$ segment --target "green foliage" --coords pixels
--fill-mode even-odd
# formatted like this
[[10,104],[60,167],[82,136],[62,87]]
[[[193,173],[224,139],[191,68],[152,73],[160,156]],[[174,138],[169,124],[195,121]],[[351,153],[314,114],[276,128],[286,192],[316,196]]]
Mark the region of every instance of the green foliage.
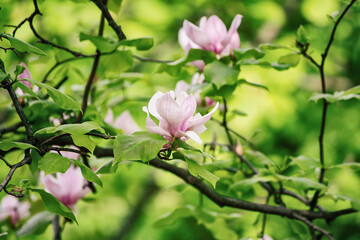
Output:
[[161,135],[152,133],[144,132],[137,132],[131,135],[118,135],[115,140],[114,147],[114,155],[116,161],[131,160],[140,160],[144,162],[147,162],[155,158],[160,150],[168,141],[164,139]]
[[93,182],[102,187],[103,187],[102,181],[100,179],[92,170],[83,163],[77,160],[73,159],[73,163],[81,169],[82,174],[84,178],[90,182]]
[[33,53],[38,55],[42,55],[47,56],[47,55],[45,52],[38,48],[28,43],[14,37],[8,34],[4,33],[0,33],[0,37],[4,37],[5,38],[10,42],[11,46],[12,47],[18,51],[22,52],[26,52]]
[[327,102],[332,103],[337,102],[343,100],[347,100],[355,98],[356,99],[360,99],[360,86],[356,86],[354,87],[349,89],[345,91],[337,91],[333,94],[324,93],[326,94],[320,93],[314,93],[310,100],[316,102],[321,99],[325,99]]
[[60,108],[67,110],[80,110],[81,112],[81,106],[69,96],[62,93],[58,90],[46,84],[30,79],[25,79],[28,81],[38,86],[38,87],[45,88],[47,91],[49,95]]
[[30,188],[31,191],[39,194],[41,197],[45,207],[48,211],[58,214],[74,221],[77,223],[77,221],[74,215],[70,209],[65,206],[55,197],[49,193],[42,189]]
[[7,151],[13,148],[18,148],[23,150],[31,148],[37,149],[36,147],[30,144],[19,142],[14,142],[9,140],[5,140],[0,142],[0,149],[4,151]]
[[38,163],[38,167],[47,175],[48,174],[57,173],[55,172],[65,173],[69,167],[70,165],[70,159],[63,157],[59,154],[48,152],[50,153],[46,153]]

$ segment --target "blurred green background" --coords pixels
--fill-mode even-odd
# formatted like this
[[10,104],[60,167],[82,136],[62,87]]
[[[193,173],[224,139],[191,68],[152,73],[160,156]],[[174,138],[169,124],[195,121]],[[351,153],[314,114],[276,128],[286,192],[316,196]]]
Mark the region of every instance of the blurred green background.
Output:
[[[228,27],[236,13],[244,16],[238,31],[241,39],[241,47],[255,47],[262,43],[276,43],[295,48],[296,31],[300,24],[305,27],[310,38],[310,53],[318,61],[327,43],[333,24],[327,15],[342,10],[348,1],[328,0],[246,0],[242,1],[220,0],[114,0],[111,7],[113,18],[120,24],[128,39],[149,36],[155,39],[155,45],[151,51],[134,53],[140,56],[164,60],[170,60],[182,57],[184,53],[177,41],[178,31],[185,19],[197,24],[202,16],[218,15]],[[203,204],[214,212],[226,213],[228,217],[218,217],[214,224],[201,224],[193,217],[185,217],[166,227],[156,228],[152,225],[160,216],[179,207],[189,204],[195,206],[199,205],[199,195],[193,188],[184,186],[183,182],[170,174],[138,163],[120,165],[115,174],[101,176],[105,187],[95,195],[87,195],[94,200],[78,202],[77,216],[79,224],[67,224],[63,234],[64,239],[115,239],[121,229],[151,181],[157,186],[152,195],[146,201],[133,228],[131,228],[124,239],[226,239],[235,232],[240,239],[255,238],[261,227],[260,214],[226,208],[221,209],[204,197]],[[245,85],[238,87],[229,101],[229,111],[238,110],[244,112],[246,116],[230,115],[229,127],[251,139],[258,149],[271,158],[278,161],[288,156],[304,155],[318,159],[318,137],[321,119],[322,104],[308,101],[313,92],[321,92],[319,75],[316,69],[302,58],[298,66],[285,71],[277,71],[256,66],[244,66],[241,70],[241,78],[267,86],[269,91]],[[165,73],[156,73],[159,64],[138,62],[135,58],[132,63],[104,57],[98,71],[94,101],[101,110],[101,117],[105,116],[108,105],[117,116],[126,109],[130,111],[141,128],[145,129],[145,114],[140,109],[147,101],[123,101],[129,99],[149,98],[158,90],[165,92],[174,89],[177,81],[182,80],[189,82],[196,69],[189,66],[177,77],[172,77]],[[90,54],[96,49],[89,41],[79,42],[79,33],[96,34],[100,15],[95,5],[88,1],[43,0],[38,3],[43,16],[37,16],[35,21],[38,32],[44,37],[69,48]],[[360,84],[360,6],[358,2],[341,23],[325,67],[329,92],[344,90]],[[360,115],[358,100],[350,100],[329,106],[325,137],[325,157],[327,165],[360,161]],[[34,79],[41,80],[56,60],[70,58],[70,54],[37,43],[27,24],[17,31],[16,37],[29,42],[45,50],[50,57],[39,57],[34,55],[5,53],[0,50],[0,58],[4,61],[9,72],[21,61],[26,61]],[[79,99],[91,68],[92,59],[85,59],[71,62],[60,67],[49,76],[49,83],[55,85],[66,75],[69,79],[61,90]],[[326,177],[330,179],[328,192],[347,195],[355,199],[360,199],[359,185],[360,181],[359,173],[350,169],[328,171]],[[13,29],[2,24],[16,25],[33,12],[32,1],[18,0],[1,0],[0,23],[1,32],[11,33]],[[360,239],[360,215],[357,213],[341,217],[328,225],[323,220],[314,222],[332,231],[336,239]],[[266,234],[275,239],[303,239],[301,225],[294,226],[285,219],[277,216],[268,216]],[[0,127],[17,122],[5,90],[0,90]],[[200,135],[204,142],[210,142],[215,131],[218,142],[226,143],[226,135],[216,122],[208,122],[207,126],[209,130]],[[319,203],[334,210],[351,206],[348,202],[339,201],[335,204],[330,198],[322,198]],[[264,203],[266,194],[259,186],[255,186],[248,200]],[[123,71],[143,73],[140,77],[132,78],[118,77]],[[35,239],[50,239],[53,231],[51,227]],[[14,183],[30,174],[24,169],[15,176]],[[106,24],[105,36],[116,39],[112,31]],[[105,159],[93,159],[92,166],[100,166]],[[4,163],[0,164],[0,175],[5,176]],[[273,53],[275,59],[283,54],[282,49]],[[287,202],[296,206],[297,202],[285,198]],[[221,120],[220,113],[215,113],[214,118]],[[219,177],[227,175],[217,171]]]

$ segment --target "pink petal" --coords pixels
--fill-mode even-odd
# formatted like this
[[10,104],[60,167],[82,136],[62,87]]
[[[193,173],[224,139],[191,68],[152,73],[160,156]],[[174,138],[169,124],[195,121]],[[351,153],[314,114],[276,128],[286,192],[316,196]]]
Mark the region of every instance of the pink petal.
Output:
[[179,96],[181,91],[187,92],[187,91],[190,87],[190,85],[184,81],[182,80],[180,81],[178,81],[175,88],[175,95],[178,96]]
[[196,142],[196,143],[201,144],[202,144],[202,141],[198,135],[193,131],[187,131],[186,134],[186,136],[190,138]]
[[170,93],[167,93],[157,100],[156,104],[156,108],[158,112],[158,113],[165,122],[173,128],[175,128],[179,126],[183,118],[183,115],[179,105],[177,104],[173,98],[172,98]]
[[141,130],[130,114],[130,112],[126,110],[116,119],[114,126],[124,131],[124,133],[129,135],[137,131],[139,131]]
[[182,112],[183,118],[183,119],[181,120],[186,121],[191,117],[193,116],[196,110],[197,103],[195,97],[191,94],[192,95],[188,95],[185,100],[181,103],[180,108]]
[[[234,34],[237,34],[238,36],[237,30],[241,23],[242,17],[242,15],[237,14],[233,20],[228,32],[227,33],[226,37],[223,41],[224,45],[229,45],[229,44],[231,40],[236,42],[238,40],[236,39],[232,39],[234,38]],[[240,38],[238,41],[239,47],[240,45]],[[237,43],[231,43],[235,46],[236,46]],[[235,48],[231,48],[230,50],[234,49]]]
[[183,28],[186,34],[190,40],[201,47],[202,49],[207,50],[211,50],[211,40],[207,35],[205,32],[195,25],[186,20],[185,20],[183,24]]
[[215,106],[212,110],[212,111],[207,114],[206,115],[199,118],[195,117],[187,122],[187,128],[188,130],[192,130],[192,128],[197,127],[195,126],[201,125],[205,123],[210,120],[210,119],[213,114],[217,109],[219,105],[218,101]]
[[114,116],[112,110],[109,108],[106,115],[104,120],[107,124],[112,125],[114,121]]
[[157,111],[156,102],[157,104],[158,99],[162,97],[165,94],[159,91],[155,93],[150,100],[148,106],[149,111],[151,115],[152,115],[159,120],[161,120],[161,118]]
[[199,24],[199,28],[205,32],[205,30],[207,23],[208,19],[207,21],[207,17],[203,16],[200,20]]
[[222,20],[218,17],[214,15],[212,15],[208,20],[205,27],[205,32],[210,39],[212,40],[213,44],[216,43],[220,43],[225,38],[227,34],[227,30],[225,25]]
[[[149,132],[152,133],[161,134],[159,135],[171,137],[171,135],[166,129],[163,125],[163,128],[161,125],[160,127],[150,118],[148,110],[146,107],[143,107],[142,110],[147,113],[146,123],[146,127]],[[164,121],[160,120],[160,124],[161,123]]]
[[202,73],[205,67],[205,62],[202,60],[197,60],[192,62],[191,61],[192,65],[193,65],[197,68],[198,68]]

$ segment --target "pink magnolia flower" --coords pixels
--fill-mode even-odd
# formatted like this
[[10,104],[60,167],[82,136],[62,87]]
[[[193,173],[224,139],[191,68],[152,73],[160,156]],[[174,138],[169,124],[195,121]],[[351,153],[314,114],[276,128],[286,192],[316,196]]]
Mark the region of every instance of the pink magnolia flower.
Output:
[[41,181],[45,186],[45,190],[49,192],[53,195],[62,203],[70,209],[74,207],[78,200],[84,197],[90,190],[87,186],[87,181],[83,177],[80,168],[72,166],[70,166],[68,170],[64,174],[60,173],[56,173],[56,177],[50,174],[46,176],[42,171],[41,174]]
[[[204,116],[198,113],[194,116],[197,104],[195,98],[192,94],[188,95],[186,92],[182,91],[175,97],[175,93],[172,91],[165,93],[165,94],[159,91],[149,100],[148,108],[144,106],[143,111],[147,113],[146,126],[148,131],[152,133],[156,133],[161,135],[172,144],[174,138],[178,138],[184,142],[190,138],[201,145],[202,141],[198,135],[207,129],[204,125],[211,117],[218,107],[218,102],[216,105],[209,113]],[[160,121],[158,125],[150,118],[150,114]]]
[[[240,39],[237,30],[240,25],[242,18],[242,16],[238,14],[234,18],[228,32],[225,25],[220,18],[214,15],[210,16],[208,20],[205,16],[200,19],[199,27],[193,24],[184,19],[183,26],[179,31],[178,37],[180,45],[181,45],[187,54],[191,48],[200,49],[213,52],[219,56],[228,56],[233,49],[240,48]],[[204,62],[200,60],[193,62],[194,66],[198,68],[202,71],[205,66]]]
[[21,202],[15,197],[8,195],[2,199],[0,206],[0,220],[2,220],[6,219],[10,216],[10,221],[13,226],[20,220],[25,218],[29,216],[30,215],[29,211],[30,205],[28,202]]
[[[204,74],[202,73],[195,73],[192,78],[192,80],[191,85],[182,80],[177,82],[175,89],[175,95],[177,95],[182,91],[183,91],[187,92],[191,86],[194,86],[203,83],[205,80]],[[202,106],[209,107],[214,105],[215,103],[215,101],[208,97],[201,98],[200,94],[200,90],[195,92],[194,91],[194,95],[198,106]]]
[[129,135],[137,131],[141,131],[141,129],[140,128],[132,117],[129,111],[127,110],[125,111],[119,116],[114,120],[114,116],[112,111],[113,110],[109,109],[105,117],[104,121],[110,125],[111,125],[116,128],[123,130],[125,134]]

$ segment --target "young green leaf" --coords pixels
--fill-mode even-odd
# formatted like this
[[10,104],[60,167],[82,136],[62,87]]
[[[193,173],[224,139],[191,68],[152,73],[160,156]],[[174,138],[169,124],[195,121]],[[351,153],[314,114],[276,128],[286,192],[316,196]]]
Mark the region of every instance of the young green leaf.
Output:
[[127,39],[123,40],[118,43],[119,46],[132,46],[136,47],[137,50],[142,51],[148,50],[152,48],[154,44],[154,39],[151,37],[142,37],[144,38],[131,39]]
[[39,100],[41,99],[27,86],[21,82],[17,82],[15,83],[14,84],[14,88],[17,88],[18,87],[26,93],[27,93],[31,96]]
[[236,83],[238,77],[239,71],[239,70],[230,67],[220,62],[217,61],[207,65],[206,66],[204,70],[205,79],[207,82],[211,82],[215,84],[218,88],[225,84],[232,84]]
[[92,36],[84,33],[80,33],[80,41],[83,41],[88,40],[92,42],[100,52],[110,52],[116,49],[118,45],[118,43],[114,41],[101,36]]
[[41,55],[47,56],[47,54],[45,52],[38,48],[28,43],[16,38],[11,36],[11,35],[4,33],[0,33],[0,37],[3,37],[9,40],[11,46],[20,52],[27,52],[36,54]]
[[4,151],[7,151],[13,148],[18,148],[24,150],[30,148],[38,149],[36,147],[30,144],[19,142],[14,142],[9,140],[5,140],[0,142],[0,149]]
[[195,161],[187,157],[185,158],[187,163],[189,172],[194,176],[199,176],[211,183],[214,188],[216,187],[216,183],[219,179],[219,177],[218,177],[207,170],[206,169],[205,167],[201,166]]
[[48,174],[57,173],[55,172],[65,173],[70,166],[70,159],[65,157],[63,157],[59,154],[48,152],[50,153],[46,153],[38,163],[38,167],[43,171],[44,171],[46,175]]
[[178,208],[171,212],[167,213],[159,218],[153,225],[154,227],[159,228],[160,228],[173,225],[179,218],[184,218],[194,216],[194,210],[195,210],[193,206],[184,206],[186,207],[182,207]]
[[265,52],[257,48],[239,48],[241,49],[236,49],[235,48],[234,53],[236,60],[248,59],[250,58],[257,59],[261,58],[265,56]]
[[77,224],[77,221],[74,215],[71,210],[64,205],[55,197],[51,194],[42,189],[30,188],[31,191],[39,194],[41,197],[45,207],[48,211],[55,213],[70,219],[76,222]]
[[60,108],[67,110],[80,110],[81,112],[81,106],[69,96],[62,93],[58,90],[52,87],[40,82],[30,79],[25,79],[28,81],[38,86],[46,89],[49,95]]
[[294,67],[299,63],[300,59],[300,54],[298,53],[292,53],[290,54],[289,54],[282,56],[278,59],[277,63],[281,65],[289,65],[290,67]]
[[98,176],[88,167],[83,163],[77,160],[73,159],[73,163],[81,169],[82,174],[84,178],[90,182],[96,183],[98,185],[102,187],[102,182]]
[[144,162],[147,162],[155,158],[160,150],[168,141],[164,139],[161,135],[152,133],[144,132],[136,132],[131,135],[121,135],[123,134],[117,136],[114,145],[114,155],[116,161],[131,160],[140,160]]

